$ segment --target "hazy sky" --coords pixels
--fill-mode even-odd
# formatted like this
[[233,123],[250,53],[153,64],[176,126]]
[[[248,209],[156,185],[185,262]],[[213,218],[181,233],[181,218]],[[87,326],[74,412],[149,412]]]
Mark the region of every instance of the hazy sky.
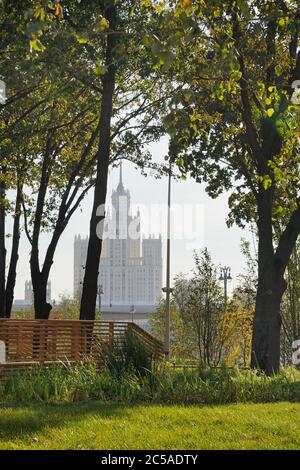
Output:
[[[205,192],[204,186],[196,183],[190,179],[186,181],[173,182],[172,199],[176,216],[173,231],[177,238],[172,240],[172,276],[179,272],[188,273],[193,266],[193,250],[207,246],[215,263],[231,266],[233,279],[231,287],[236,283],[238,274],[242,272],[245,263],[240,251],[240,243],[241,237],[250,238],[249,232],[235,227],[227,228],[226,221],[228,210],[226,194],[215,200],[210,199]],[[123,180],[125,188],[130,190],[132,206],[141,208],[142,232],[151,233],[163,232],[163,238],[166,239],[166,226],[161,227],[158,215],[162,205],[166,210],[167,196],[167,178],[158,180],[150,176],[145,178],[128,162],[123,163]],[[74,215],[59,244],[50,278],[52,282],[52,297],[57,299],[60,293],[73,293],[73,242],[75,234],[88,235],[92,196],[92,192],[84,202],[82,208]],[[29,260],[30,246],[22,233],[18,275],[15,299],[24,299],[24,282],[30,279]],[[152,145],[150,149],[155,160],[161,162],[167,152],[167,140],[163,139],[160,143]],[[108,198],[110,202],[112,189],[117,187],[119,176],[119,170],[115,169],[110,172]],[[198,233],[195,240],[188,239],[192,229]],[[165,262],[165,240],[163,246],[163,254]]]

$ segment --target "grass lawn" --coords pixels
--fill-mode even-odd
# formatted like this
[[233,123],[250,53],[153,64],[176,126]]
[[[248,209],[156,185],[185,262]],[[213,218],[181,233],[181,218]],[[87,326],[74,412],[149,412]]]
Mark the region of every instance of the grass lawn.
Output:
[[179,449],[300,449],[300,404],[281,403],[271,404],[249,404],[227,405],[211,407],[207,406],[141,406],[105,405],[94,402],[71,405],[35,406],[28,407],[0,405],[0,449],[102,449],[106,450],[147,449],[160,450]]

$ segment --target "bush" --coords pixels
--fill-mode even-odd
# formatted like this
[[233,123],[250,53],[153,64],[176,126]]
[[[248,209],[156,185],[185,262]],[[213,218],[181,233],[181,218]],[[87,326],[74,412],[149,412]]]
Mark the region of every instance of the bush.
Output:
[[[120,377],[129,373],[135,375],[143,377],[151,368],[152,361],[152,357],[146,346],[137,335],[130,330],[127,330],[125,334],[124,341],[122,344],[115,344],[113,348],[108,347],[107,346],[102,353],[102,358],[104,361],[106,367],[111,374]],[[103,345],[101,350],[103,351]]]

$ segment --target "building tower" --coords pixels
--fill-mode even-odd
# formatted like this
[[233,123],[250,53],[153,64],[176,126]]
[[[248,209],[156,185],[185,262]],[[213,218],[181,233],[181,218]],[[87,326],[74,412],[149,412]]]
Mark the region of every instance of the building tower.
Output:
[[[139,209],[134,216],[131,209],[131,198],[129,190],[126,190],[123,181],[123,169],[121,163],[117,188],[112,193],[110,210],[107,211],[106,227],[104,231],[103,245],[99,271],[99,292],[103,291],[101,302],[102,306],[129,306],[136,305],[155,306],[160,301],[162,285],[162,239],[151,237],[141,242],[141,225]],[[87,238],[82,239],[79,234],[74,241],[74,295],[80,294],[84,273],[88,242]]]

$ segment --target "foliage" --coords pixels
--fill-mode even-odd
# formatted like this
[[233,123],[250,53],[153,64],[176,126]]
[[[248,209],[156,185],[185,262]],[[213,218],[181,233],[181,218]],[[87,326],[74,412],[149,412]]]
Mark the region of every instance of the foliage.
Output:
[[[175,279],[172,297],[172,302],[171,313],[173,322],[171,333],[172,354],[187,357],[193,358],[197,357],[201,365],[218,365],[222,359],[223,339],[220,334],[224,332],[220,327],[224,313],[224,300],[222,290],[218,282],[216,265],[215,267],[206,248],[199,254],[195,253],[195,268],[189,278],[179,274]],[[159,331],[161,339],[164,334],[164,313],[162,304],[160,310],[152,317],[152,326],[154,333]]]
[[[205,249],[200,255],[195,255],[195,261],[196,267],[190,278],[183,275],[176,276],[171,299],[171,357],[175,359],[182,358],[191,360],[197,358],[202,366],[223,364],[232,365],[239,364],[245,366],[249,364],[251,349],[251,339],[253,319],[253,308],[249,308],[247,303],[243,303],[242,299],[249,299],[249,295],[244,296],[245,286],[241,285],[238,291],[225,312],[223,294],[218,283],[216,266],[212,263],[208,253]],[[165,330],[165,301],[161,301],[160,307],[150,319],[151,331],[163,341]],[[248,285],[249,278],[247,274],[241,279]],[[245,244],[244,249],[249,247]]]
[[[84,8],[75,0],[64,2],[64,20],[60,21],[48,14],[45,2],[23,0],[19,6],[5,1],[0,11],[1,34],[0,47],[2,52],[0,61],[1,77],[7,84],[8,100],[1,108],[0,131],[1,158],[0,163],[0,181],[5,177],[5,190],[15,189],[18,182],[22,187],[22,208],[26,235],[32,247],[30,261],[36,312],[45,317],[51,306],[45,304],[46,283],[52,266],[57,245],[69,221],[95,182],[95,166],[99,151],[100,116],[103,91],[103,78],[106,73],[106,40],[109,36],[109,27],[103,15],[107,1],[85,3]],[[141,29],[150,27],[156,19],[142,13],[132,0],[118,4],[120,21],[118,26],[122,32],[122,41],[118,41],[114,53],[116,73],[116,88],[113,101],[113,122],[110,139],[112,150],[109,161],[112,166],[117,165],[121,157],[130,160],[145,174],[145,167],[152,167],[158,176],[162,170],[160,166],[153,163],[147,145],[161,136],[162,129],[157,110],[163,108],[163,102],[170,94],[168,88],[148,69],[152,59],[136,37]],[[40,237],[43,230],[52,233],[43,259],[41,259]],[[7,214],[11,205],[7,195],[1,193],[1,204],[5,205]],[[6,261],[1,259],[2,278]],[[5,252],[4,246],[0,253]]]
[[257,256],[252,253],[249,240],[241,239],[241,250],[243,255],[246,262],[246,266],[245,270],[243,274],[239,275],[239,282],[238,286],[234,289],[233,296],[233,303],[241,305],[246,309],[252,310],[254,313],[256,296],[258,275],[257,268]]
[[268,377],[255,371],[223,368],[201,370],[175,369],[163,363],[155,365],[144,374],[128,372],[119,376],[109,370],[98,371],[94,365],[84,365],[72,366],[64,365],[38,369],[9,378],[1,390],[0,400],[6,402],[28,403],[33,402],[49,403],[60,402],[73,402],[89,400],[98,400],[104,403],[136,403],[195,404],[214,404],[245,403],[249,402],[260,403],[283,401],[299,402],[300,392],[300,373],[292,368],[283,370],[278,376]]
[[184,321],[187,327],[192,327],[195,337],[200,363],[202,366],[218,365],[222,359],[223,345],[223,338],[218,334],[220,331],[219,327],[223,315],[227,313],[224,310],[224,302],[223,293],[218,281],[217,270],[216,266],[212,263],[211,256],[205,248],[199,255],[195,253],[195,269],[189,291],[189,298],[184,313]]
[[[285,274],[285,279],[287,283],[287,289],[283,296],[281,308],[281,314],[283,325],[281,333],[281,362],[284,366],[291,365],[292,361],[292,355],[294,351],[292,347],[293,342],[299,339],[300,331],[300,314],[299,293],[300,285],[299,268],[300,264],[299,259],[299,252],[300,246],[298,241],[295,246]],[[249,323],[251,320],[251,314],[254,310],[255,306],[255,302],[257,281],[257,259],[251,252],[249,243],[242,239],[242,252],[246,259],[246,272],[240,276],[240,282],[233,292],[233,297],[229,307],[232,309],[238,309],[247,316],[248,311],[249,318],[245,325],[245,334],[248,329]]]
[[151,369],[152,357],[145,345],[137,335],[129,329],[125,332],[123,344],[115,344],[113,348],[109,346],[103,349],[103,345],[99,344],[101,358],[104,362],[106,367],[110,373],[120,379],[124,375],[129,374],[127,373],[135,374],[142,377]]
[[[184,174],[190,173],[198,182],[205,182],[208,194],[215,198],[226,190],[230,193],[229,200],[230,212],[228,224],[236,223],[242,227],[253,222],[257,225],[258,245],[258,276],[255,318],[253,325],[252,366],[261,368],[270,374],[280,369],[280,341],[281,319],[278,313],[286,286],[284,274],[300,231],[300,203],[299,100],[300,58],[299,1],[220,1],[206,2],[196,0],[188,3],[176,1],[162,9],[160,16],[162,25],[159,38],[153,38],[152,51],[157,59],[157,65],[169,80],[181,84],[181,90],[174,99],[164,120],[165,124],[177,147],[173,159]],[[167,71],[161,65],[161,57],[165,50],[169,50]],[[150,8],[154,8],[154,3],[150,2]]]
[[58,301],[53,310],[52,319],[73,319],[78,320],[79,316],[80,308],[80,300],[77,295],[75,298],[66,294],[61,294]]
[[[171,357],[188,357],[193,354],[189,345],[190,341],[184,333],[184,329],[182,320],[175,297],[180,287],[181,282],[183,279],[178,276],[175,281],[171,300],[170,313],[171,322],[170,323],[171,353]],[[151,333],[163,342],[165,335],[166,302],[165,299],[162,299],[157,310],[150,316],[149,322]]]
[[34,319],[34,314],[32,306],[29,310],[21,310],[16,312],[12,312],[12,318],[15,319],[21,319],[19,320],[28,319]]
[[240,305],[231,304],[228,309],[221,322],[219,329],[219,334],[223,341],[223,354],[222,358],[224,363],[228,365],[239,365],[245,367],[249,366],[251,354],[251,344],[253,324],[253,310],[250,310]]

